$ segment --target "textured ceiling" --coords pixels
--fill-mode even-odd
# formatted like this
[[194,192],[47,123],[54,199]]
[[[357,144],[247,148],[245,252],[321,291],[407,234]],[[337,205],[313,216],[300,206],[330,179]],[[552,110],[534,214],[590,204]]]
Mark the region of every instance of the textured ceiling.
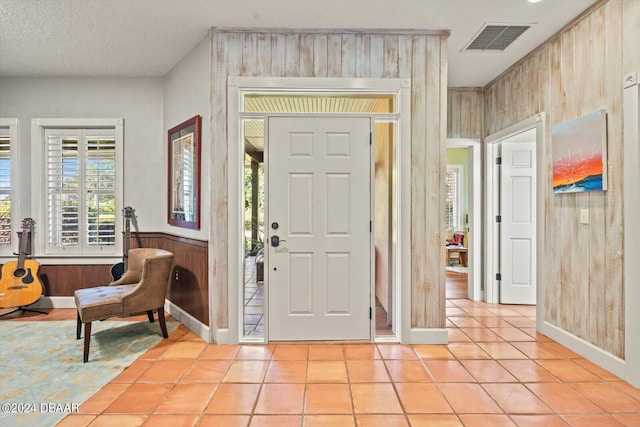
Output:
[[[546,0],[532,5],[525,0],[59,0],[47,1],[25,0],[0,0],[0,76],[163,76],[205,35],[210,27],[325,28],[357,28],[450,30],[448,56],[450,86],[483,86],[590,6],[597,0]],[[459,52],[485,23],[516,23],[535,24],[505,52]]]

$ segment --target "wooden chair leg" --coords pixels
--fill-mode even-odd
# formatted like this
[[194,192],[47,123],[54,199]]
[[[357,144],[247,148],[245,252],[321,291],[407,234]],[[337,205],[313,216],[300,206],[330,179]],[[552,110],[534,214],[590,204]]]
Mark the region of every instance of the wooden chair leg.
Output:
[[81,328],[82,324],[80,316],[78,310],[77,315],[77,323],[76,334],[76,338],[79,339],[81,338]]
[[162,333],[162,334],[165,339],[169,337],[168,336],[165,319],[164,308],[165,307],[161,307],[157,309],[158,313],[158,318]]
[[149,321],[151,322],[149,323],[154,323],[154,321],[153,310],[148,310],[150,311],[147,311]]
[[88,360],[89,350],[90,344],[91,326],[91,322],[87,322],[86,324],[85,322],[84,334],[85,332],[84,341],[84,348],[83,359],[83,363],[86,363]]

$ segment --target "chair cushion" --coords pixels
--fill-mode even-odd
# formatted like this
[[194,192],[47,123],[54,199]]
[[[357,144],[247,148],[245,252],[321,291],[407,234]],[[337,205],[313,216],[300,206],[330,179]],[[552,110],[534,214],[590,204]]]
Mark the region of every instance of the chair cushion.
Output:
[[136,285],[119,285],[115,286],[101,286],[76,290],[74,294],[76,306],[81,320],[85,323],[97,320],[102,320],[114,316],[124,316],[124,306],[122,300],[122,296],[133,289]]

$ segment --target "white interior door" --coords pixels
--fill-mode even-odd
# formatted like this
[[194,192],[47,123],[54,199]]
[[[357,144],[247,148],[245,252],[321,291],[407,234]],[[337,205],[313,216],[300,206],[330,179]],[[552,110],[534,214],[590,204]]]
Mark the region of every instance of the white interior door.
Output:
[[501,217],[500,238],[500,302],[506,304],[536,304],[536,146],[535,142],[511,142],[505,141],[501,143],[500,212]]
[[[369,118],[333,117],[268,117],[268,255],[266,268],[268,272],[268,328],[270,340],[341,340],[370,338],[371,264],[371,231],[370,144],[371,122]],[[274,246],[273,239],[277,236],[280,240],[279,246]]]

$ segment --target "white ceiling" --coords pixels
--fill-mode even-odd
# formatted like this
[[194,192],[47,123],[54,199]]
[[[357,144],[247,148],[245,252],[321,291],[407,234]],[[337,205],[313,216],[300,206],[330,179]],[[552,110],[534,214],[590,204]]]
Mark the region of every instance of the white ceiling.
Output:
[[[448,45],[449,87],[476,87],[485,85],[519,59],[556,32],[597,0],[546,0],[533,4],[523,0],[59,0],[47,1],[25,0],[0,0],[0,76],[163,76],[205,36],[210,27],[385,29],[402,29],[451,30]],[[535,24],[503,52],[460,52],[485,23],[525,23]]]

